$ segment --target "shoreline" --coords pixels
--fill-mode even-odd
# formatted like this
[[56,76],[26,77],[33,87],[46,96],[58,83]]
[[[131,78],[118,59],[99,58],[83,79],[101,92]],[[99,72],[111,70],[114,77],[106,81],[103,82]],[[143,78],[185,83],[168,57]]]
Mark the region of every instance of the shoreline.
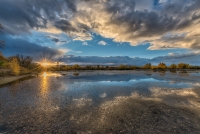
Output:
[[32,77],[34,77],[34,75],[32,74],[28,74],[26,75],[14,76],[10,76],[0,77],[0,86],[3,86],[17,81]]

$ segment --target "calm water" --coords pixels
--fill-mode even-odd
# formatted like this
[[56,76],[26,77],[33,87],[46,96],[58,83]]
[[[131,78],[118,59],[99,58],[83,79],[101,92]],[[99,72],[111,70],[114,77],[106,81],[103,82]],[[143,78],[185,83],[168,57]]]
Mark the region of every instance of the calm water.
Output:
[[186,74],[164,72],[156,73],[150,72],[128,71],[97,71],[95,72],[79,72],[79,76],[74,76],[72,72],[65,75],[60,75],[67,72],[65,72],[58,74],[48,74],[44,77],[43,75],[30,79],[0,88],[0,133],[85,133],[157,133],[200,133],[200,97],[200,76],[195,73],[184,73]]

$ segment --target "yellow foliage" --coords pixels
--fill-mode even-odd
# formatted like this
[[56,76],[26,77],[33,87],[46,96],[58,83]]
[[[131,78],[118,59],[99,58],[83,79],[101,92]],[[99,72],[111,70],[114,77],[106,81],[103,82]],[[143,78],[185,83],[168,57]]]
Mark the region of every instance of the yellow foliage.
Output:
[[27,68],[21,67],[20,70],[20,74],[27,74],[31,72],[27,69]]
[[9,67],[11,71],[14,75],[19,75],[20,71],[20,68],[17,58],[13,58],[9,64]]
[[167,69],[167,67],[165,63],[159,63],[158,66],[159,69]]

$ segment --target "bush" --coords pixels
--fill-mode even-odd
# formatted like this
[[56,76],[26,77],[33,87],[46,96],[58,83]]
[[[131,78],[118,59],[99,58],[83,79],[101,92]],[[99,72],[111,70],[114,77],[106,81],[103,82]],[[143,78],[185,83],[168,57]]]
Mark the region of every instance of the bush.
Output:
[[20,74],[27,74],[31,72],[27,69],[27,68],[21,67],[20,70]]
[[14,75],[19,75],[20,73],[20,68],[17,58],[13,58],[9,64],[9,67],[11,71]]
[[158,69],[167,69],[167,67],[165,63],[159,63],[158,65]]
[[151,69],[151,63],[148,63],[144,65],[144,69]]
[[188,69],[189,68],[189,64],[181,63],[179,63],[178,66],[179,69]]
[[171,69],[176,69],[177,68],[176,64],[172,64],[168,67]]
[[80,68],[81,67],[77,64],[76,64],[72,66],[72,69],[75,70],[79,70]]

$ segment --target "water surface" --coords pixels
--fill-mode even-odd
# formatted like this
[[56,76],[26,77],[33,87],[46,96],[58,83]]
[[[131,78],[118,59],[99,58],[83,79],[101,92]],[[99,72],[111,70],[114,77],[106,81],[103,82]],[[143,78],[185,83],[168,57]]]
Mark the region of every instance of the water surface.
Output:
[[92,72],[88,71],[78,72],[79,76],[74,76],[72,72],[62,72],[58,74],[48,74],[44,77],[43,75],[0,88],[0,133],[87,133],[170,133],[200,133],[200,115],[198,111],[200,110],[200,76],[190,73],[182,74],[178,73],[160,72],[134,71],[96,71]]

